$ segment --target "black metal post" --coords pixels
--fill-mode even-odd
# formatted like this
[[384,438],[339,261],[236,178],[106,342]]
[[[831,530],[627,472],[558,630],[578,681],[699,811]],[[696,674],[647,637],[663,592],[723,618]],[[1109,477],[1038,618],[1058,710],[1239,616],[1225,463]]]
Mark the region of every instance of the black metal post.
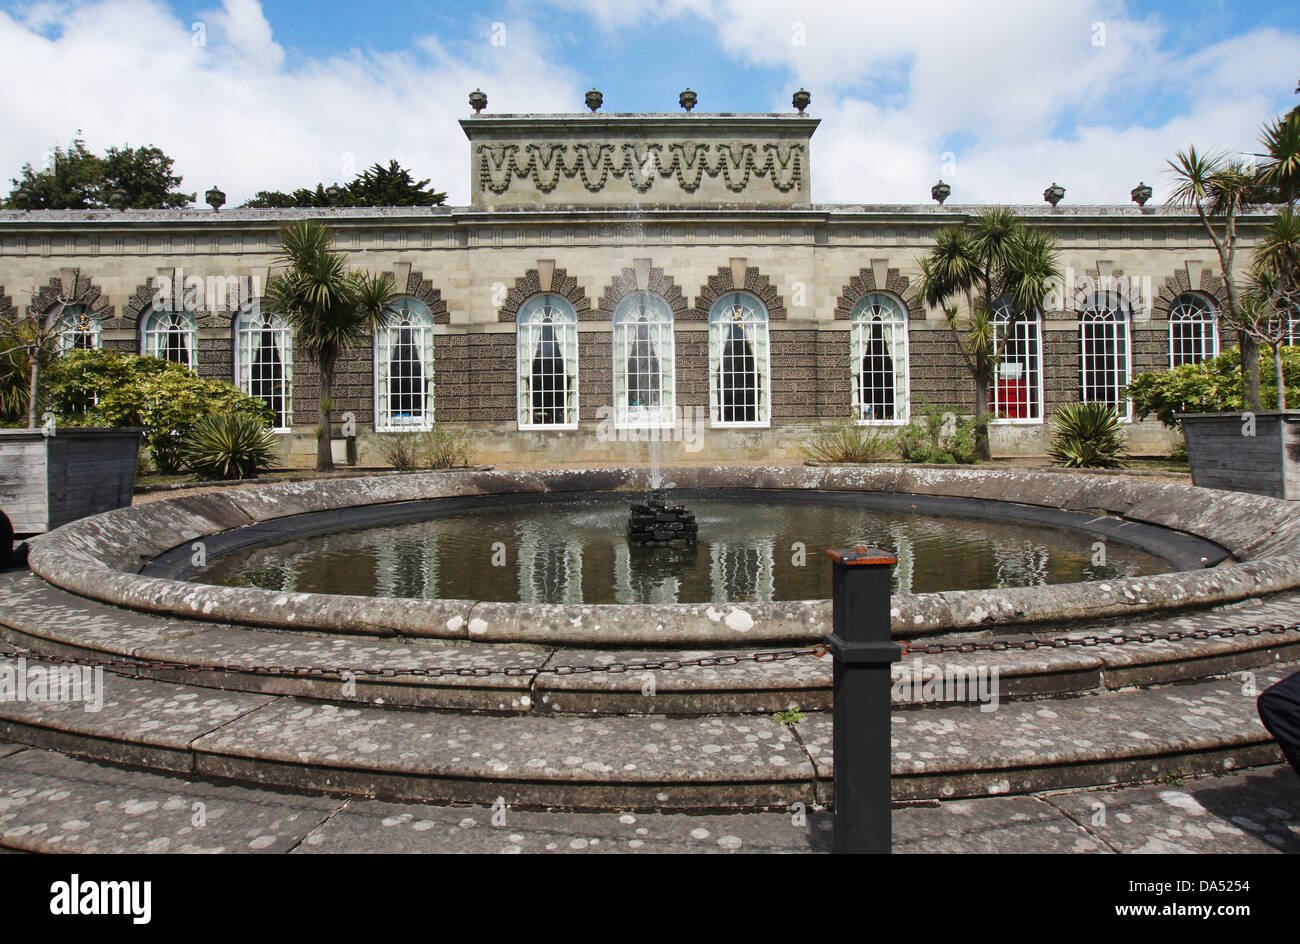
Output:
[[898,559],[888,552],[859,546],[852,549],[831,549],[826,552],[833,562],[833,632],[825,639],[833,656],[833,722],[834,780],[833,853],[889,853],[891,849],[891,684],[890,665],[901,659],[901,647],[891,639],[891,569]]

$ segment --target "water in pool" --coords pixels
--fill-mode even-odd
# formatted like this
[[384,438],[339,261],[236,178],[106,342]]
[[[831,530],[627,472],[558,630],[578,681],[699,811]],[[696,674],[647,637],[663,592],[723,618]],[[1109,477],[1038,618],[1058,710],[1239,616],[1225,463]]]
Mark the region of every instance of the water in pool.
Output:
[[519,504],[491,504],[434,514],[402,524],[316,535],[246,550],[218,559],[193,579],[214,584],[309,592],[535,603],[625,603],[758,602],[826,598],[830,595],[830,568],[824,549],[865,544],[895,552],[894,593],[1040,585],[1150,574],[1171,569],[1161,558],[1109,541],[1099,553],[1098,537],[1078,531],[1007,520],[966,519],[904,510],[865,508],[849,499],[795,500],[757,496],[685,499],[699,522],[699,542],[693,546],[633,547],[625,540],[631,495]]

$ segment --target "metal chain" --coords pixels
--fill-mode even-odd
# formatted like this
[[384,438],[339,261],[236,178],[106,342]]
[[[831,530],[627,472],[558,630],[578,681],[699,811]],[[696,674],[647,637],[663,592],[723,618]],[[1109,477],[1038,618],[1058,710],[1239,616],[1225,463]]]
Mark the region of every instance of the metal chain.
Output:
[[[73,658],[19,650],[0,650],[0,659],[33,658],[37,661],[121,670],[128,674],[144,669],[195,673],[212,672],[300,678],[337,678],[366,676],[376,678],[416,677],[421,678],[463,677],[472,678],[505,677],[531,678],[546,674],[562,675],[613,674],[647,671],[671,671],[696,667],[726,667],[746,663],[775,663],[806,657],[823,657],[831,650],[825,643],[807,647],[674,659],[644,660],[600,664],[540,666],[376,667],[369,668],[214,664],[202,665],[150,658]],[[1144,632],[1106,636],[1090,635],[1044,639],[996,640],[981,642],[934,643],[900,642],[903,655],[988,652],[1106,646],[1282,634],[1300,630],[1300,623],[1190,630],[1176,630],[1162,633]]]

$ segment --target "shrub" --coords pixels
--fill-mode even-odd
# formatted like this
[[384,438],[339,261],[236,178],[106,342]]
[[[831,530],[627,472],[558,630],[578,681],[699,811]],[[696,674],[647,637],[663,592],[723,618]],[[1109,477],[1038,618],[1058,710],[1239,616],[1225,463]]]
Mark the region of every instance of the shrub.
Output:
[[237,413],[233,414],[211,414],[200,419],[185,435],[180,448],[180,454],[186,466],[198,477],[209,479],[233,479],[252,478],[275,465],[276,439],[260,417]]
[[[1232,348],[1215,358],[1201,363],[1141,374],[1130,383],[1127,394],[1133,399],[1134,415],[1140,420],[1153,413],[1167,427],[1176,428],[1178,424],[1173,414],[1180,412],[1237,412],[1244,409],[1240,368],[1240,350]],[[1265,409],[1273,409],[1278,401],[1271,353],[1266,351],[1261,354],[1261,403]],[[1282,351],[1284,377],[1288,390],[1300,388],[1300,348],[1286,346]]]
[[388,433],[377,436],[378,446],[387,464],[400,471],[409,471],[419,467],[420,461],[418,436],[411,433]]
[[61,423],[74,426],[145,427],[145,440],[158,470],[166,475],[184,470],[181,448],[189,431],[202,419],[210,415],[243,416],[256,419],[265,428],[274,420],[263,400],[247,396],[229,382],[201,377],[182,365],[145,355],[128,355],[106,350],[69,351],[51,363],[45,374],[47,407],[55,412]]
[[804,452],[811,460],[823,462],[846,463],[867,463],[881,460],[894,449],[896,435],[879,427],[861,426],[849,421],[816,426],[811,438],[801,445]]
[[379,448],[387,463],[397,470],[406,471],[417,469],[445,469],[467,466],[473,463],[475,451],[467,429],[442,425],[420,433],[397,433],[383,434],[378,437]]
[[907,462],[934,464],[969,464],[977,462],[976,429],[979,418],[958,415],[952,407],[923,405],[919,409],[921,421],[902,427],[897,435],[897,443],[902,459]]
[[1095,403],[1072,403],[1062,407],[1053,415],[1052,421],[1056,431],[1047,451],[1057,464],[1072,468],[1115,468],[1123,465],[1127,458],[1124,427],[1117,411],[1107,404]]
[[468,430],[463,427],[436,426],[421,436],[421,457],[425,467],[433,469],[446,469],[473,465],[475,450]]

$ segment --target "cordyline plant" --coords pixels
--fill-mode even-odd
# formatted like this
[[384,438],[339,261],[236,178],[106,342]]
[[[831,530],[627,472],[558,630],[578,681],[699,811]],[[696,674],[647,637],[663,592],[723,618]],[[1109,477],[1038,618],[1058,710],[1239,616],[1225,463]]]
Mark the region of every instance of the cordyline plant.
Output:
[[16,417],[26,408],[28,429],[37,429],[43,368],[59,353],[62,324],[65,311],[71,301],[65,288],[61,287],[51,304],[41,310],[30,307],[26,315],[20,315],[15,308],[0,313],[0,356],[6,360],[5,371],[11,380],[0,389],[0,413]]
[[292,330],[295,344],[314,355],[320,374],[320,424],[317,429],[317,470],[332,470],[331,433],[332,391],[337,361],[343,352],[368,342],[375,331],[393,322],[397,315],[393,305],[397,293],[391,277],[348,269],[345,254],[333,251],[334,236],[329,229],[316,221],[305,220],[286,225],[278,235],[284,252],[275,265],[284,267],[268,279],[263,302],[284,318]]
[[1272,356],[1277,388],[1277,409],[1287,410],[1287,394],[1281,349],[1285,346],[1292,329],[1292,319],[1300,315],[1300,219],[1290,207],[1279,213],[1270,226],[1264,238],[1257,247],[1243,303],[1242,329],[1267,346]]
[[[1245,293],[1239,288],[1235,276],[1239,239],[1238,218],[1253,208],[1282,204],[1292,211],[1300,191],[1300,108],[1275,119],[1262,126],[1260,140],[1265,150],[1252,162],[1197,150],[1194,146],[1178,151],[1174,160],[1167,162],[1175,185],[1166,206],[1195,209],[1218,254],[1227,300],[1223,321],[1239,333],[1246,407],[1258,411],[1261,403],[1258,346],[1261,341],[1276,353],[1279,338],[1276,302],[1286,297],[1288,278],[1276,267],[1277,259],[1265,260],[1260,254],[1264,247],[1258,246]],[[1283,287],[1282,295],[1272,294],[1280,283]],[[1274,227],[1274,236],[1285,236]],[[1284,391],[1279,390],[1280,401],[1284,402]]]
[[[994,315],[999,304],[1009,304],[1014,313],[1033,313],[1041,307],[1053,281],[1061,277],[1054,239],[1043,231],[1026,227],[1009,208],[990,208],[963,225],[942,228],[930,253],[918,261],[922,274],[916,294],[929,306],[942,308],[975,386],[976,454],[981,461],[991,459],[988,426],[989,392],[1001,354]],[[949,303],[960,298],[965,300],[965,316],[958,305]]]

